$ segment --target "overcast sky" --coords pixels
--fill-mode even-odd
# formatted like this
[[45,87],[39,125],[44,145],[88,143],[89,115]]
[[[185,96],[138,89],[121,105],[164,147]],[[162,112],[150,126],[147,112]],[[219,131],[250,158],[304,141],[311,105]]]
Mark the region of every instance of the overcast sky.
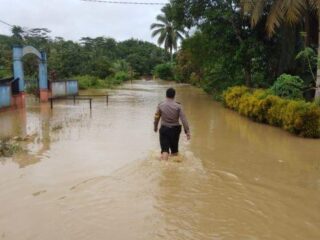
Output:
[[[52,31],[50,36],[60,36],[66,39],[74,40],[78,40],[82,37],[88,36],[91,37],[103,36],[112,37],[118,40],[123,40],[133,38],[149,41],[156,42],[155,39],[151,39],[150,26],[155,20],[156,15],[160,13],[161,6],[157,5],[153,6],[145,5],[121,5],[100,3],[86,2],[79,0],[0,0],[0,19],[13,25],[17,25],[30,28],[37,28],[35,27],[47,28]],[[10,34],[10,27],[0,23],[0,34]],[[143,2],[167,2],[167,0],[139,0]],[[128,1],[139,1],[137,0],[125,0]]]

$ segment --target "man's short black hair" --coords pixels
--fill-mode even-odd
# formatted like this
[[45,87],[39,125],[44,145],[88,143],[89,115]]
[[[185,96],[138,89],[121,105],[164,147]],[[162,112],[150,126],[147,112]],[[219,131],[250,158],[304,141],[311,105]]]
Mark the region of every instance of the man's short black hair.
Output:
[[175,90],[174,88],[168,88],[166,92],[166,97],[169,98],[173,99],[175,96],[176,91]]

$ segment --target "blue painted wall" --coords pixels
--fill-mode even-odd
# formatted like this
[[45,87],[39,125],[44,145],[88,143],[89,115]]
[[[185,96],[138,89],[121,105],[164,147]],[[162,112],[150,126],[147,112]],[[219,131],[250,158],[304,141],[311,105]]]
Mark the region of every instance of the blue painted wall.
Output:
[[2,87],[0,84],[0,108],[6,107],[10,107],[11,105],[11,87],[9,86],[3,85]]
[[74,80],[70,80],[66,82],[67,95],[77,95],[78,93],[78,81]]
[[66,96],[66,85],[65,81],[60,81],[56,82],[53,82],[51,83],[52,97],[59,97]]
[[56,97],[69,96],[78,95],[78,81],[76,80],[69,80],[65,81],[61,81],[53,82],[51,83],[52,97]]

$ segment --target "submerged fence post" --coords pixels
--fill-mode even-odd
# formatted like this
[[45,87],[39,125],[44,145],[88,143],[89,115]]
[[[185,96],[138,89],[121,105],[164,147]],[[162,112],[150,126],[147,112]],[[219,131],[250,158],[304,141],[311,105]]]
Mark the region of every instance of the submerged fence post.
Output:
[[109,99],[109,95],[107,93],[106,98],[106,103],[108,106]]
[[76,100],[75,102],[76,98],[74,94],[73,97],[73,102],[75,106]]
[[52,110],[53,108],[53,98],[50,98],[50,104]]
[[90,107],[90,111],[92,108],[92,99],[90,97],[89,101]]

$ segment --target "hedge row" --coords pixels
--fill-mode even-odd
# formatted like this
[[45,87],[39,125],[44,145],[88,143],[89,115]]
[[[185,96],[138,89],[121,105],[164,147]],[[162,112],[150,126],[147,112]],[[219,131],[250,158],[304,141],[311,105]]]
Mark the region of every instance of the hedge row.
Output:
[[303,137],[316,138],[320,138],[320,109],[317,105],[300,100],[290,100],[281,98],[270,94],[269,90],[260,90],[262,89],[253,90],[243,86],[237,86],[227,89],[223,94],[223,101],[225,106],[238,112],[242,115],[250,118],[255,121],[265,123],[282,128],[292,133]]

